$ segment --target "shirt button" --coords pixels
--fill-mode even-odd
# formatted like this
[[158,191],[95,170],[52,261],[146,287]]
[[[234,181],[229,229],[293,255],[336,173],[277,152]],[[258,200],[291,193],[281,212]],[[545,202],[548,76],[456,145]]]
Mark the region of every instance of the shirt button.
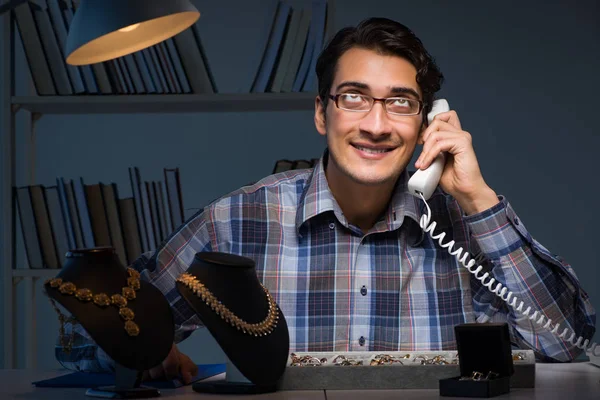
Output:
[[517,217],[515,217],[514,220],[515,225],[519,225],[519,218]]
[[365,344],[365,339],[362,335],[359,339],[359,341],[358,341],[360,346],[364,346]]
[[329,224],[329,227],[331,230],[335,229],[335,225],[333,222]]
[[361,295],[366,296],[367,294],[367,287],[364,285],[363,285],[360,290]]

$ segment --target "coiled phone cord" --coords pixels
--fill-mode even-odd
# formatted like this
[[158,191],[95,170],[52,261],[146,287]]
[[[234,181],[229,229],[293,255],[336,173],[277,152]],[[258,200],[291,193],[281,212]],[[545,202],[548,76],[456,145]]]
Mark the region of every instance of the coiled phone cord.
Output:
[[[552,326],[552,320],[548,318],[544,324],[546,317],[540,312],[536,310],[530,316],[531,306],[523,311],[524,302],[522,300],[517,307],[519,301],[516,296],[499,282],[493,287],[496,280],[487,272],[480,276],[479,272],[484,268],[479,264],[474,270],[473,268],[477,260],[473,258],[461,247],[455,250],[453,248],[455,241],[453,240],[447,243],[442,243],[446,233],[442,232],[434,236],[434,231],[437,225],[435,221],[431,222],[431,210],[423,195],[419,193],[427,208],[427,214],[422,215],[419,223],[422,229],[431,236],[431,238],[438,241],[439,245],[443,248],[447,248],[448,252],[453,256],[472,274],[486,287],[521,314],[545,329],[550,329]],[[588,346],[589,340],[579,336],[575,342],[576,333],[572,332],[567,340],[566,338],[570,331],[565,327],[561,334],[558,334],[560,324],[555,324],[551,331],[560,338],[583,350],[596,356],[600,356],[600,354],[596,354],[597,342]]]

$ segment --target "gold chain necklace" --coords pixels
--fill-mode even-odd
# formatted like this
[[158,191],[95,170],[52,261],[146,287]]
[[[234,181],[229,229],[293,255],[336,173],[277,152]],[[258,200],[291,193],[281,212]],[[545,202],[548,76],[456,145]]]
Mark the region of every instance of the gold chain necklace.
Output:
[[[120,316],[125,321],[124,328],[129,336],[138,336],[140,332],[139,326],[134,321],[135,314],[131,309],[127,307],[128,301],[133,301],[136,297],[136,291],[140,289],[140,275],[138,271],[132,268],[127,268],[127,272],[129,276],[127,279],[127,286],[123,287],[121,294],[117,293],[110,296],[104,293],[93,294],[91,290],[86,288],[82,288],[78,289],[74,283],[70,282],[65,282],[60,278],[53,278],[46,281],[45,284],[53,288],[57,288],[63,295],[73,295],[81,302],[92,302],[101,308],[111,305],[118,307]],[[51,300],[55,309],[59,314],[59,320],[61,323],[61,331],[64,335],[64,323],[70,322],[58,309],[52,300]]]
[[276,326],[279,318],[277,306],[267,289],[261,284],[267,298],[269,305],[269,310],[265,319],[261,322],[252,324],[245,321],[237,316],[217,299],[197,278],[192,275],[184,272],[177,280],[193,291],[195,295],[203,300],[205,304],[209,306],[213,311],[232,326],[246,334],[257,336],[265,336],[271,333]]
[[[65,353],[68,354],[71,352],[74,342],[74,328],[78,323],[77,319],[72,316],[68,317],[64,315],[56,305],[54,299],[48,297],[53,308],[58,315],[59,323],[60,323],[59,332],[60,343]],[[71,332],[70,336],[69,341],[65,341],[65,324],[69,324],[67,323],[72,323]]]

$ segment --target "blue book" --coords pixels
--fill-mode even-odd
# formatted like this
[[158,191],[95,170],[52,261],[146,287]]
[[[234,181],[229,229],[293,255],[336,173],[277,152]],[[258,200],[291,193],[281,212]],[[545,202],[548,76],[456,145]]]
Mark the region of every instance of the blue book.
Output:
[[212,93],[218,93],[218,89],[215,82],[214,77],[211,71],[210,64],[206,53],[203,46],[199,29],[198,22],[192,26],[192,30],[194,34],[196,41],[197,47],[200,53],[205,69],[205,73],[207,76],[210,83],[210,88],[211,86]]
[[50,68],[43,49],[41,39],[38,33],[36,25],[31,8],[29,3],[24,3],[14,8],[14,15],[23,45],[24,50],[28,66],[38,95],[55,95],[57,94]]
[[60,177],[56,179],[59,199],[61,207],[64,224],[66,228],[67,232],[67,240],[69,249],[73,249],[77,248],[74,231],[69,208],[66,192],[64,178]]
[[279,2],[277,1],[270,0],[271,2],[268,6],[268,13],[270,24],[265,24],[261,29],[261,38],[259,43],[259,47],[255,51],[251,53],[253,59],[248,63],[251,75],[248,80],[248,84],[247,88],[242,88],[237,91],[245,94],[251,92],[255,78],[260,68],[261,58],[267,48],[271,29],[271,24],[273,24],[277,15]]
[[[88,93],[94,94],[100,92],[91,65],[83,65],[79,67]],[[65,7],[63,10],[63,14],[67,29],[70,27],[76,11],[76,4],[71,0],[65,0]],[[103,91],[104,94],[108,92]]]
[[[73,372],[53,378],[39,381],[31,382],[37,387],[70,388],[95,388],[103,386],[111,386],[115,384],[115,375],[111,373],[97,373]],[[225,372],[226,368],[226,364],[199,364],[198,367],[198,372],[196,376],[192,378],[192,383],[199,380],[208,378]],[[165,379],[161,380],[142,381],[141,385],[161,389],[174,389],[185,385],[181,380],[177,379],[168,380]]]
[[313,19],[311,24],[314,24],[315,34],[313,51],[306,78],[301,91],[315,92],[317,91],[316,78],[316,64],[323,47],[323,42],[325,31],[327,8],[327,4],[326,0],[315,0],[312,5],[313,11]]
[[150,74],[152,81],[157,93],[165,93],[165,91],[161,84],[161,82],[150,52],[147,47],[139,52],[142,56]]
[[175,69],[169,56],[168,50],[166,46],[165,41],[163,41],[155,45],[161,61],[166,72],[168,81],[171,85],[174,92],[179,94],[183,92],[180,84],[176,75]]
[[54,34],[51,22],[48,14],[46,10],[38,7],[31,7],[34,19],[50,69],[57,90],[57,94],[62,95],[72,95],[73,91],[67,71],[66,65],[64,61],[55,35]]
[[278,58],[280,48],[286,29],[291,9],[290,5],[280,1],[277,11],[276,17],[274,21],[267,48],[263,56],[257,76],[252,87],[251,92],[265,92],[273,74]]
[[159,76],[160,84],[164,91],[164,93],[175,93],[171,89],[167,81],[166,72],[163,68],[160,61],[156,45],[146,48],[150,54],[152,59],[152,63],[153,63]]
[[188,79],[183,68],[179,54],[175,46],[173,39],[169,38],[170,39],[165,40],[166,47],[168,51],[169,58],[170,58],[175,69],[176,75],[180,84],[183,93],[191,93],[191,89],[189,84]]
[[307,40],[301,62],[295,78],[292,90],[294,92],[299,92],[301,91],[309,71],[310,66],[317,41],[318,30],[316,21],[319,20],[318,14],[318,6],[319,0],[314,0],[312,4],[312,17]]
[[144,86],[147,93],[156,93],[157,91],[154,85],[149,68],[145,60],[141,51],[136,51],[138,52],[133,53],[133,58],[134,56],[136,62],[139,69],[140,75],[143,81]]
[[133,83],[133,81],[127,67],[123,56],[115,59],[117,66],[124,79],[127,89],[127,93],[131,94],[135,94],[136,93],[136,89]]
[[95,247],[94,236],[92,230],[90,217],[88,209],[84,183],[82,177],[78,180],[73,180],[73,186],[76,203],[83,235],[84,247],[88,248]]
[[147,93],[146,88],[137,64],[132,54],[128,54],[120,58],[122,58],[126,67],[132,82],[135,93],[139,94],[143,94]]
[[63,14],[60,8],[57,0],[45,0],[45,4],[42,5],[46,7],[51,19],[52,25],[58,41],[59,49],[61,56],[61,60],[65,65],[70,78],[74,93],[78,94],[85,93],[86,90],[79,69],[75,66],[64,63],[65,56],[64,52],[66,47],[67,35],[67,28],[65,25],[63,18]]
[[188,28],[177,35],[173,38],[177,52],[178,52],[182,66],[185,71],[191,91],[194,93],[215,93],[216,89],[210,73],[207,59],[203,57],[201,43],[194,36],[193,28]]

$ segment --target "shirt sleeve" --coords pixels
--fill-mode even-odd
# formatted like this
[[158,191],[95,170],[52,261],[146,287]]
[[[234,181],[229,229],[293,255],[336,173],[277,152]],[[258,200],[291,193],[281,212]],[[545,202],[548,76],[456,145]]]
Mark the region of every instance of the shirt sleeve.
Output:
[[[484,283],[472,276],[474,310],[478,322],[507,322],[510,326],[512,338],[519,347],[533,349],[539,361],[567,362],[574,359],[583,351],[575,345],[579,336],[590,341],[595,332],[595,311],[586,292],[582,289],[573,268],[559,256],[553,254],[533,238],[503,195],[499,197],[500,202],[491,208],[480,213],[464,217],[471,236],[475,241],[490,266],[491,277],[486,278]],[[499,282],[506,288],[505,299],[511,291],[510,305],[485,286],[492,278],[496,280],[490,287],[495,290]],[[559,335],[567,328],[569,333],[561,339]],[[557,323],[559,327],[557,334],[551,332]],[[549,319],[551,323],[549,328],[544,327]],[[517,311],[522,301],[521,311]],[[477,275],[483,276],[484,270]],[[528,310],[527,316],[522,314]]]
[[204,326],[194,311],[184,298],[179,293],[175,284],[178,277],[190,267],[197,252],[212,251],[211,239],[213,238],[213,229],[212,224],[208,222],[211,209],[207,208],[190,219],[178,229],[176,233],[172,234],[140,270],[142,278],[151,283],[161,291],[169,303],[173,315],[175,327],[175,343],[179,343],[188,337],[195,330]]

